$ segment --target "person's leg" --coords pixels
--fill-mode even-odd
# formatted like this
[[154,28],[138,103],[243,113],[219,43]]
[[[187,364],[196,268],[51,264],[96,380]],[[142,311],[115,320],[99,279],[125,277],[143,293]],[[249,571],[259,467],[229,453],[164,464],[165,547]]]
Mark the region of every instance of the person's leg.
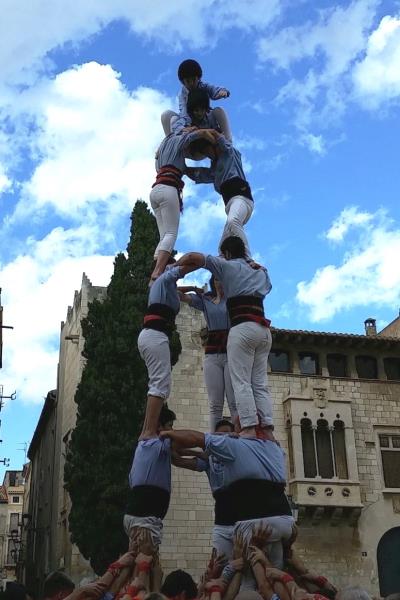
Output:
[[150,278],[155,279],[164,272],[166,266],[175,244],[178,232],[180,217],[180,205],[178,192],[175,187],[163,185],[163,195],[159,205],[159,217],[162,222],[163,235],[158,246],[158,251],[157,262]]
[[162,113],[161,117],[161,121],[165,136],[168,136],[171,132],[171,122],[172,118],[173,118],[177,119],[178,117],[177,113],[171,110],[167,110]]
[[162,406],[164,402],[169,396],[171,384],[171,370],[169,341],[167,335],[161,332],[149,329],[143,329],[138,338],[138,348],[141,356],[145,362],[148,371],[149,383],[145,417],[140,438],[140,440],[157,437],[158,421]]
[[226,398],[231,417],[232,422],[234,422],[238,414],[236,404],[234,392],[231,379],[227,357],[227,355],[224,355],[224,372],[225,394]]
[[230,374],[236,402],[236,406],[242,428],[251,428],[258,424],[258,420],[251,383],[251,379],[254,357],[254,343],[248,331],[247,323],[242,323],[231,328],[229,332],[227,346],[227,355]]
[[230,142],[232,142],[232,135],[229,120],[226,112],[223,108],[219,107],[215,107],[211,112],[215,118],[218,123],[222,133],[226,139]]
[[214,525],[212,532],[212,547],[216,549],[217,556],[224,555],[227,561],[232,558],[233,548],[233,532],[234,526]]
[[267,383],[267,371],[268,357],[271,346],[272,340],[270,329],[252,322],[251,326],[254,331],[254,338],[259,340],[255,351],[251,382],[257,412],[260,418],[260,426],[271,426],[273,423],[273,411],[271,395]]
[[268,525],[271,529],[271,535],[265,547],[265,551],[272,565],[273,566],[279,569],[283,569],[283,546],[282,542],[290,539],[294,522],[294,517],[287,515],[282,516],[268,517],[258,520],[264,525]]
[[164,222],[163,224],[161,209],[160,204],[162,200],[163,194],[163,186],[157,185],[151,190],[150,196],[150,203],[153,210],[157,225],[159,233],[159,242],[154,252],[154,259],[157,261],[159,250],[160,245],[165,233]]
[[218,354],[206,354],[204,357],[203,367],[204,379],[207,391],[209,406],[209,413],[210,431],[214,433],[216,424],[222,417],[223,413],[224,397],[224,370]]
[[220,248],[224,239],[230,236],[237,236],[241,238],[245,246],[246,256],[247,259],[251,259],[251,255],[248,240],[243,227],[249,220],[253,211],[253,202],[247,198],[240,196],[235,196],[230,199],[226,206],[225,211],[227,215],[227,220],[220,240],[219,247]]

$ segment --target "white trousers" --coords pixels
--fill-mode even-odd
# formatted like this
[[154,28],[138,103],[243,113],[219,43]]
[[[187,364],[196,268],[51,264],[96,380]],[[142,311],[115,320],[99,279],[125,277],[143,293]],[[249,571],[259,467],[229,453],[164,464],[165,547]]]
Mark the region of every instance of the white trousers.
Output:
[[151,535],[152,540],[154,545],[157,549],[160,545],[162,540],[163,523],[161,519],[156,517],[141,517],[125,514],[123,519],[123,523],[124,529],[130,540],[133,536],[135,527],[136,528],[148,529]]
[[251,427],[257,425],[259,416],[261,426],[273,425],[273,416],[271,396],[267,384],[267,363],[272,341],[270,329],[254,322],[245,322],[234,326],[229,330],[227,345],[227,352],[228,362],[238,415],[242,427]]
[[171,370],[170,349],[168,336],[164,333],[151,329],[143,329],[138,336],[138,348],[140,355],[145,362],[148,372],[149,381],[148,386],[148,395],[156,396],[165,400],[169,397],[171,386]]
[[214,525],[212,532],[212,547],[216,549],[218,556],[223,554],[228,561],[232,558],[233,550],[233,539],[234,525],[228,525],[224,526],[222,525]]
[[204,378],[208,396],[209,403],[210,423],[210,431],[214,433],[216,424],[223,416],[223,411],[225,396],[227,401],[232,421],[237,415],[236,406],[226,353],[219,353],[215,354],[205,354],[203,365]]
[[155,215],[156,220],[159,232],[160,240],[157,246],[153,257],[157,259],[159,251],[162,250],[171,253],[173,249],[177,238],[180,218],[180,205],[178,192],[175,187],[162,184],[158,184],[152,188],[150,195],[150,202]]
[[292,529],[295,522],[294,518],[289,515],[283,515],[281,516],[267,517],[243,521],[238,521],[235,525],[234,534],[242,534],[245,542],[250,543],[253,534],[256,528],[260,525],[266,526],[267,524],[271,529],[271,535],[264,550],[272,565],[281,570],[283,566],[283,550],[282,541],[289,540],[292,534]]
[[227,237],[236,236],[241,238],[245,246],[246,258],[251,260],[251,255],[248,241],[244,229],[244,225],[247,223],[251,216],[254,208],[254,202],[246,197],[239,195],[231,198],[226,205],[225,210],[227,215],[227,219],[224,227],[219,245],[219,249],[221,247],[222,243]]

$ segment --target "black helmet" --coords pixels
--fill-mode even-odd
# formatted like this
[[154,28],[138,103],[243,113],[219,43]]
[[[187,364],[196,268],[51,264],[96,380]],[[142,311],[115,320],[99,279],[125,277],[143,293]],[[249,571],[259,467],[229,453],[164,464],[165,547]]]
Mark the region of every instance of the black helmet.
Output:
[[192,59],[187,59],[180,64],[178,70],[178,77],[181,82],[183,82],[183,79],[187,79],[193,77],[198,77],[200,80],[202,76],[202,70],[200,64],[196,61]]
[[199,107],[204,109],[208,112],[210,109],[210,101],[208,93],[204,89],[200,88],[195,89],[190,91],[188,95],[187,104],[187,112],[191,117],[194,109]]

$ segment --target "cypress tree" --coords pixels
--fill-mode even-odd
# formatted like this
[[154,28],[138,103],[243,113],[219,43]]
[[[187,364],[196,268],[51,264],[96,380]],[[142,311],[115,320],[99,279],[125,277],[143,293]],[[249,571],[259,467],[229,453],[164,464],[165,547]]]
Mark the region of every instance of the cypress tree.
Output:
[[[140,332],[147,303],[149,277],[152,267],[154,249],[158,241],[158,232],[155,219],[143,201],[137,201],[131,216],[131,233],[126,255],[121,253],[115,257],[114,270],[104,301],[95,300],[90,304],[87,317],[82,320],[82,331],[85,339],[84,352],[86,362],[81,381],[76,392],[77,416],[76,427],[72,433],[65,464],[64,479],[72,504],[69,520],[71,538],[85,558],[89,560],[96,573],[101,574],[118,555],[127,549],[127,540],[122,524],[128,489],[128,473],[144,416],[147,391],[147,370],[137,350],[137,338]],[[177,361],[181,350],[179,336],[176,332],[171,343],[172,365]]]

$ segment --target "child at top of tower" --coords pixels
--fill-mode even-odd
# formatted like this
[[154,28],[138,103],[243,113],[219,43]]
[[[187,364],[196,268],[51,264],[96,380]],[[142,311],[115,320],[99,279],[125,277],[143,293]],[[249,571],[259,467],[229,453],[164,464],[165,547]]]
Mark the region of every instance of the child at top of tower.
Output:
[[[230,93],[226,88],[207,83],[202,80],[202,69],[199,63],[192,59],[187,59],[180,64],[178,70],[178,77],[182,84],[182,87],[178,97],[179,103],[179,115],[171,110],[167,110],[162,114],[161,119],[165,135],[169,135],[171,132],[178,133],[183,129],[192,125],[192,120],[188,111],[188,101],[189,93],[195,90],[201,90],[206,93],[209,99],[215,100],[229,97]],[[214,109],[210,109],[210,116],[214,116],[219,125],[224,135],[230,142],[232,138],[228,121],[225,111],[222,108],[218,107]]]

